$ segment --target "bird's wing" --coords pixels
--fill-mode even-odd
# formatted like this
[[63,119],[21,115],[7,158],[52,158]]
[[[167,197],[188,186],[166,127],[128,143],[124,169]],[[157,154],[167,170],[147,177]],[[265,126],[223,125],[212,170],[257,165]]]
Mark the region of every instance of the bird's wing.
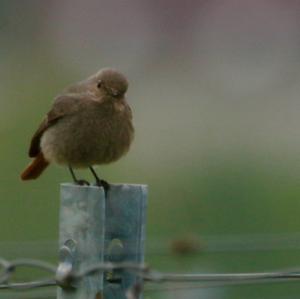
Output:
[[64,95],[58,96],[55,100],[51,110],[47,114],[35,133],[32,138],[29,150],[29,157],[35,157],[39,154],[40,150],[40,141],[43,134],[48,128],[52,126],[58,121],[64,117],[68,115],[72,114],[80,109],[80,104],[83,100],[81,96],[70,94],[68,95]]

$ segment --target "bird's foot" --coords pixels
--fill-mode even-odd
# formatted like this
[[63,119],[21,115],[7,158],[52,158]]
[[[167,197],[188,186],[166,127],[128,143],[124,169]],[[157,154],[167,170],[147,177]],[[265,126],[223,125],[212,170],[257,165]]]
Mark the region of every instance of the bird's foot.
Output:
[[82,186],[86,185],[87,186],[91,185],[90,184],[88,181],[81,179],[80,180],[76,180],[75,183],[76,184]]
[[101,179],[96,181],[96,186],[103,187],[104,190],[105,192],[106,197],[109,190],[110,190],[110,186],[108,182],[104,180]]

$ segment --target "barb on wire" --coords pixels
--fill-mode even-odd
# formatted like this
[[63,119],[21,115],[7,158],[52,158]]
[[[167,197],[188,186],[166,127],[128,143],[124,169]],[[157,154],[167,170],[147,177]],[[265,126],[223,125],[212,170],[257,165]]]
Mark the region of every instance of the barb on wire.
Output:
[[[253,283],[270,283],[275,282],[300,281],[300,271],[280,271],[256,273],[241,273],[219,274],[208,274],[198,273],[190,274],[164,273],[154,270],[145,265],[127,262],[122,263],[98,263],[85,268],[77,272],[70,271],[69,273],[66,273],[65,279],[70,282],[79,281],[88,276],[97,273],[112,270],[125,270],[134,274],[143,281],[136,284],[128,291],[128,298],[137,298],[137,294],[143,291],[143,282],[162,283],[171,282],[180,283],[201,283],[200,287],[212,287]],[[28,289],[62,285],[56,278],[59,267],[43,261],[28,259],[20,259],[13,261],[8,261],[0,258],[0,267],[2,270],[0,273],[0,290],[7,289]],[[49,273],[50,278],[36,281],[22,282],[12,282],[13,274],[21,267],[36,268]],[[64,287],[68,287],[66,284]]]

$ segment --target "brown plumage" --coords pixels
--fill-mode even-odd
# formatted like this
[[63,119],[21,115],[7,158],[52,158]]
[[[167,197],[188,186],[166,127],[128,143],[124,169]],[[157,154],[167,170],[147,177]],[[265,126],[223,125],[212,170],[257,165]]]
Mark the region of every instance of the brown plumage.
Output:
[[[127,152],[133,139],[134,131],[132,124],[132,115],[131,110],[125,99],[125,92],[127,91],[128,83],[124,75],[112,69],[102,69],[96,74],[84,80],[65,89],[62,94],[56,97],[52,108],[40,125],[32,138],[29,150],[29,156],[34,158],[32,162],[24,171],[21,175],[22,180],[28,180],[37,178],[48,165],[52,162],[63,165],[67,165],[72,168],[78,168],[90,167],[97,164],[106,164],[117,160]],[[74,180],[76,180],[72,169],[71,170]]]
[[36,178],[40,176],[40,175],[45,169],[49,164],[49,162],[45,160],[44,156],[42,152],[40,152],[31,163],[24,171],[21,175],[22,180],[36,179]]

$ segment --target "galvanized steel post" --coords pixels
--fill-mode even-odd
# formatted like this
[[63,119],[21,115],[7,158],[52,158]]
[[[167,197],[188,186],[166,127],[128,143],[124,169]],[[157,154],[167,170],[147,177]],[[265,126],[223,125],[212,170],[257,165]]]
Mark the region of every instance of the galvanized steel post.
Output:
[[[145,227],[146,223],[147,190],[147,186],[143,185],[129,185],[121,184],[119,185],[112,185],[106,203],[105,241],[105,261],[114,262],[132,262],[142,264],[144,260]],[[134,274],[124,270],[122,271],[115,271],[111,273],[105,273],[104,282],[104,299],[124,299],[127,289],[131,287],[139,281]]]
[[144,259],[145,224],[146,215],[147,189],[146,185],[112,185],[106,199],[103,188],[95,186],[80,186],[69,184],[61,184],[60,234],[59,238],[60,252],[60,265],[57,272],[57,279],[61,284],[58,290],[58,299],[96,299],[100,298],[111,299],[121,299],[126,298],[126,290],[138,282],[138,277],[124,270],[104,273],[97,273],[84,278],[81,282],[73,284],[73,289],[66,288],[63,283],[69,284],[64,279],[70,271],[79,271],[96,263],[105,262],[129,262],[143,263]]

